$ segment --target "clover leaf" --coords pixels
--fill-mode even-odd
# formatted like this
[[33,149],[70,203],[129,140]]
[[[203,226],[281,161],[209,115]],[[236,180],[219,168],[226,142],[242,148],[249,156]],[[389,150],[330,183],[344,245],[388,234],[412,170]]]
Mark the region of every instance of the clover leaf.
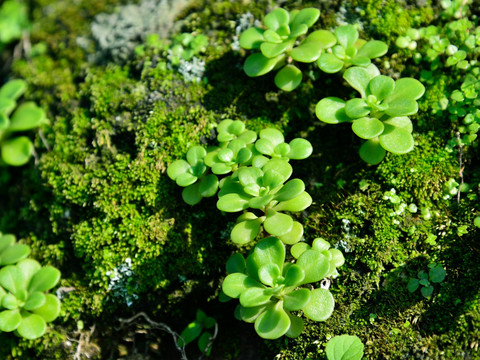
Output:
[[232,298],[238,298],[240,302],[237,312],[239,318],[244,321],[254,323],[256,332],[264,339],[275,339],[285,335],[289,337],[297,337],[303,329],[303,320],[291,314],[292,311],[302,310],[307,317],[316,321],[324,321],[330,316],[334,308],[334,299],[330,292],[324,289],[318,289],[298,288],[303,284],[313,282],[305,279],[317,279],[319,274],[326,271],[317,269],[329,268],[327,258],[319,258],[317,262],[309,263],[310,258],[306,255],[301,255],[296,264],[292,263],[285,263],[285,246],[276,236],[260,240],[246,260],[239,254],[233,255],[227,263],[227,270],[235,271],[227,276],[222,285],[223,293]]
[[244,72],[251,77],[261,76],[273,70],[279,70],[274,79],[276,86],[285,91],[292,91],[301,83],[303,75],[300,69],[291,62],[296,61],[304,63],[310,63],[316,61],[321,55],[323,50],[332,46],[336,43],[336,39],[331,32],[323,30],[315,31],[298,43],[298,38],[306,34],[308,30],[319,18],[320,10],[313,8],[306,8],[300,11],[296,10],[289,12],[281,8],[277,8],[265,16],[264,21],[265,29],[254,27],[245,30],[240,37],[240,46],[248,50],[259,49],[260,53],[254,53],[248,56],[244,64]]
[[321,70],[327,73],[335,73],[353,65],[366,67],[371,64],[371,59],[383,56],[388,50],[387,44],[381,41],[373,40],[367,42],[364,40],[359,39],[359,34],[355,27],[351,25],[344,25],[336,28],[334,31],[337,45],[330,48],[317,59],[317,64]]

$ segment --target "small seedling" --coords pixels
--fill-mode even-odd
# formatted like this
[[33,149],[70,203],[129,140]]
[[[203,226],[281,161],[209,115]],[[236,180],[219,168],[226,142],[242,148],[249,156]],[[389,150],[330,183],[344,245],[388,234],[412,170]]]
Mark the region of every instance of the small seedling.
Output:
[[[197,345],[201,352],[207,356],[209,356],[211,352],[212,348],[212,344],[217,334],[217,323],[213,317],[208,317],[200,308],[197,312],[195,321],[191,322],[182,332],[179,337],[177,343],[179,347],[184,347],[198,338]],[[206,331],[208,329],[213,329],[214,333]]]
[[408,290],[413,293],[421,286],[420,290],[422,294],[425,298],[430,298],[433,292],[434,288],[432,283],[440,283],[444,280],[446,276],[446,272],[442,265],[434,262],[428,265],[429,270],[428,273],[422,270],[418,272],[417,278],[413,278],[409,280],[407,287]]
[[266,339],[275,339],[284,335],[294,338],[300,335],[303,329],[303,320],[290,312],[301,310],[306,317],[315,321],[324,321],[330,317],[334,308],[334,300],[332,294],[327,290],[322,288],[312,289],[299,287],[306,284],[317,282],[336,271],[336,265],[340,266],[343,262],[332,262],[329,251],[321,251],[315,248],[305,250],[299,257],[295,263],[285,263],[285,246],[278,238],[270,237],[260,241],[246,259],[240,254],[233,255],[227,262],[227,272],[229,272],[222,285],[223,293],[232,298],[239,298],[240,304],[235,312],[238,319],[255,324],[255,329],[259,336]]

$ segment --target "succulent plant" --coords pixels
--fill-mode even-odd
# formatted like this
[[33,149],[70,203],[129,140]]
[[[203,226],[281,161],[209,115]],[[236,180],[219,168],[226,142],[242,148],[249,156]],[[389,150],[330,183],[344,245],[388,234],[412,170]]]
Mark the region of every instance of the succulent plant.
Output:
[[30,253],[30,248],[28,245],[16,243],[16,239],[14,235],[10,234],[4,234],[0,233],[0,266],[14,264],[21,260],[26,258]]
[[377,164],[383,159],[387,151],[397,154],[403,154],[412,150],[414,145],[412,134],[413,127],[411,121],[407,116],[416,114],[418,110],[417,100],[424,94],[425,88],[418,80],[411,78],[402,78],[396,81],[386,76],[380,75],[378,70],[373,64],[366,68],[358,67],[352,67],[346,70],[343,76],[346,81],[361,94],[361,98],[356,98],[345,101],[336,97],[328,97],[319,101],[316,107],[316,115],[321,121],[332,124],[351,122],[354,133],[360,137],[367,140],[359,150],[360,157],[369,164]]
[[350,25],[345,25],[336,28],[334,32],[337,44],[321,54],[317,61],[317,64],[321,70],[327,73],[335,73],[353,65],[366,67],[371,64],[371,59],[383,56],[388,50],[387,44],[381,41],[375,40],[367,41],[360,39],[358,32],[354,26]]
[[25,136],[13,136],[17,133],[33,129],[46,122],[47,122],[45,111],[32,102],[25,102],[18,106],[16,100],[26,91],[26,83],[20,79],[16,79],[8,82],[0,88],[0,150],[1,154],[0,163],[13,166],[20,166],[26,164],[29,160],[33,153],[33,145],[30,139]]
[[259,49],[260,52],[249,55],[244,64],[244,72],[251,77],[255,77],[263,75],[271,71],[280,69],[275,77],[275,84],[284,91],[292,91],[301,83],[303,75],[300,69],[291,62],[296,61],[310,64],[318,59],[323,50],[335,44],[336,38],[327,30],[318,30],[308,35],[297,45],[298,38],[306,34],[308,30],[319,18],[320,10],[313,8],[307,8],[299,11],[295,10],[289,12],[281,8],[277,8],[265,16],[264,21],[265,29],[254,27],[250,28],[243,32],[240,38],[240,46],[246,49]]
[[227,262],[227,272],[229,272],[222,285],[223,293],[232,298],[238,298],[240,302],[236,312],[237,318],[247,322],[255,323],[255,331],[264,339],[275,339],[285,335],[293,338],[298,336],[303,330],[303,320],[291,312],[302,310],[306,317],[315,321],[324,321],[330,317],[334,308],[334,300],[332,295],[328,290],[321,288],[311,290],[299,286],[320,281],[333,271],[332,264],[323,253],[314,249],[306,250],[298,259],[296,263],[285,263],[285,246],[278,238],[270,237],[260,241],[246,259],[240,254],[233,255]]

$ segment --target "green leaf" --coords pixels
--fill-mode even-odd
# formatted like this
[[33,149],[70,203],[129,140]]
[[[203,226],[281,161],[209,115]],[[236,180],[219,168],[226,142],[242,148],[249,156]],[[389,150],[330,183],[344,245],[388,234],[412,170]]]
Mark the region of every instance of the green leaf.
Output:
[[222,211],[229,212],[235,212],[244,210],[249,207],[248,201],[249,203],[250,198],[244,195],[232,193],[220,197],[217,203],[217,208]]
[[242,186],[245,187],[252,184],[259,186],[263,185],[262,184],[262,180],[263,174],[262,170],[256,167],[241,167],[238,171],[238,178]]
[[407,285],[407,287],[408,291],[413,293],[413,292],[417,290],[419,286],[419,280],[414,278],[413,278],[411,279],[410,279]]
[[270,264],[275,264],[281,269],[283,268],[283,264],[285,260],[285,247],[282,242],[278,239],[274,237],[268,237],[268,238],[261,240],[255,247],[252,253],[248,256],[246,261],[247,269],[248,273],[253,277],[258,280],[259,280],[258,274],[260,269],[263,265]]
[[295,16],[293,20],[292,25],[294,27],[300,24],[304,24],[308,27],[311,27],[318,19],[320,15],[320,11],[318,9],[314,8],[305,8],[301,10],[295,15]]
[[21,307],[21,301],[14,296],[14,295],[10,293],[6,293],[2,298],[2,302],[0,305],[2,307],[9,310],[13,310],[18,308]]
[[368,66],[371,62],[369,58],[367,57],[359,56],[355,56],[351,58],[350,61],[352,64],[352,65],[364,67]]
[[395,82],[395,88],[394,92],[391,96],[386,99],[389,103],[390,102],[397,99],[405,99],[416,100],[423,96],[424,92],[425,92],[425,88],[422,83],[415,79],[411,78],[401,78]]
[[244,273],[246,269],[245,259],[244,258],[242,254],[238,253],[237,253],[233,255],[227,260],[226,267],[227,273],[231,274],[234,273]]
[[240,319],[244,321],[250,323],[254,322],[258,317],[259,315],[263,313],[266,309],[271,307],[271,303],[267,303],[269,304],[266,304],[254,307],[244,307],[240,305],[239,304],[240,310]]
[[321,54],[317,61],[317,64],[322,71],[326,73],[336,73],[343,69],[344,63],[344,62],[331,53],[324,53],[322,54]]
[[345,114],[345,101],[339,98],[335,97],[328,97],[319,101],[316,106],[316,116],[322,121],[326,123],[332,124],[336,124],[344,122],[349,122],[352,120]]
[[211,345],[207,350],[207,348],[210,344],[212,336],[213,335],[208,332],[203,332],[205,333],[202,333],[198,340],[198,344],[197,342],[200,351],[208,356],[209,356],[212,348]]
[[263,284],[271,286],[273,286],[276,284],[277,280],[281,274],[280,269],[277,264],[264,264],[259,270],[259,278]]
[[292,245],[296,243],[302,239],[304,231],[303,226],[303,225],[296,221],[294,221],[292,227],[290,231],[284,235],[280,236],[278,236],[281,241],[285,244],[290,245]]
[[206,176],[201,178],[198,185],[198,190],[201,196],[204,197],[209,197],[213,196],[217,193],[219,182],[217,176],[213,175],[214,174],[210,174]]
[[289,22],[289,14],[285,9],[281,8],[277,8],[265,16],[264,21],[265,26],[270,29],[275,31],[280,28],[286,26],[288,26]]
[[0,131],[7,129],[10,123],[10,121],[8,117],[3,113],[2,112],[2,107],[1,100],[3,99],[0,99]]
[[21,291],[26,289],[25,279],[20,269],[13,265],[7,265],[0,270],[0,286],[7,290],[15,295]]
[[388,48],[387,44],[381,41],[373,40],[371,40],[364,44],[358,51],[356,55],[359,56],[363,56],[367,57],[371,59],[380,57],[386,54],[388,50]]
[[[286,161],[281,159],[270,159],[263,167],[262,169],[264,173],[265,174],[266,174],[270,171],[280,177],[280,180],[277,180],[277,182],[282,183],[288,179],[291,175],[293,171],[293,169],[291,165]],[[266,185],[265,181],[263,185]]]
[[[264,37],[267,42],[278,44],[282,42],[282,40],[280,36],[275,31],[268,29],[263,34]],[[271,57],[269,56],[265,55],[268,57]]]
[[330,243],[324,239],[322,238],[315,238],[312,244],[312,248],[315,250],[320,251],[326,251],[330,249],[331,247]]
[[254,307],[266,304],[270,301],[271,295],[266,292],[265,288],[255,287],[250,287],[241,293],[239,300],[241,305],[244,307]]
[[446,275],[446,271],[440,266],[436,266],[438,267],[431,268],[429,272],[429,276],[430,280],[431,281],[435,283],[439,283],[443,281],[445,279]]
[[241,294],[249,288],[256,287],[261,287],[262,285],[250,277],[245,274],[239,273],[232,273],[227,276],[224,280],[222,284],[222,289],[225,294],[233,298],[239,298]]
[[13,114],[10,121],[9,131],[23,131],[32,129],[37,127],[45,121],[46,117],[45,111],[32,102],[25,102],[18,107]]
[[427,298],[431,297],[432,294],[434,289],[433,286],[429,285],[431,286],[423,287],[421,288],[421,292],[424,297]]
[[370,81],[367,87],[367,95],[373,95],[380,101],[384,99],[393,93],[395,87],[395,83],[392,78],[385,76],[381,75],[377,76]]
[[290,55],[293,59],[293,60],[305,63],[310,63],[316,61],[320,56],[322,52],[322,48],[321,43],[315,41],[311,38],[307,37],[300,45],[292,49]]
[[41,269],[41,265],[36,260],[30,259],[24,259],[17,263],[16,265],[21,271],[24,277],[26,285],[27,284],[28,284],[35,273],[36,273]]
[[367,88],[370,82],[373,78],[372,74],[366,69],[362,67],[355,66],[349,68],[344,72],[343,77],[350,85],[360,93],[362,98],[366,99],[366,94]]
[[302,309],[305,315],[310,319],[316,321],[325,321],[330,317],[333,312],[335,303],[333,296],[329,291],[325,289],[319,288],[311,291],[311,295],[310,300],[304,308]]
[[293,286],[299,286],[304,278],[305,276],[304,272],[301,268],[301,267],[295,264],[291,264],[288,268],[285,274],[285,278],[284,285],[288,287]]
[[330,252],[332,256],[331,263],[333,263],[335,267],[339,267],[343,265],[345,261],[345,259],[341,251],[337,249],[330,249],[329,252]]
[[260,139],[266,139],[272,143],[273,147],[275,147],[280,144],[285,142],[284,141],[284,137],[282,133],[282,132],[277,129],[273,128],[266,128],[262,130],[261,130],[259,134]]
[[271,71],[278,63],[284,59],[284,54],[278,56],[273,58],[269,58],[265,57],[262,53],[255,53],[248,56],[244,64],[244,70],[248,77],[255,77],[263,75]]
[[0,252],[0,265],[7,265],[14,264],[21,260],[25,258],[29,255],[31,251],[30,247],[24,244],[13,244],[13,245]]
[[38,308],[44,305],[46,301],[46,295],[41,292],[32,292],[34,293],[30,293],[24,306],[25,311],[26,310],[33,310]]
[[362,145],[359,150],[359,154],[362,160],[372,165],[376,165],[382,161],[386,154],[385,150],[380,144],[378,138],[373,138],[375,139],[370,139],[364,143]]
[[258,197],[255,197],[249,200],[248,205],[248,207],[250,207],[254,209],[262,209],[270,203],[273,199],[273,195],[269,194],[266,195]]
[[305,242],[300,242],[292,246],[291,250],[290,250],[293,257],[297,259],[306,251],[312,248]]
[[382,122],[386,125],[390,125],[396,128],[401,128],[409,132],[410,133],[412,133],[413,129],[412,123],[410,119],[409,118],[405,116],[406,117],[396,117],[390,118]]
[[1,232],[0,235],[0,253],[2,252],[9,247],[15,244],[16,240],[15,236],[12,234],[7,234],[1,235]]
[[397,128],[391,125],[385,124],[385,129],[383,133],[379,138],[380,145],[386,150],[395,154],[403,154],[413,150],[414,145],[414,141],[411,133],[403,128]]
[[291,32],[289,37],[292,38],[296,38],[305,34],[308,32],[308,26],[304,24],[299,24],[291,28]]
[[286,211],[297,212],[302,211],[309,207],[312,203],[312,198],[307,192],[303,192],[298,196],[290,200],[281,202],[274,206],[272,209],[276,211]]
[[259,336],[265,339],[275,339],[280,337],[286,333],[290,327],[290,319],[289,317],[283,308],[279,306],[274,307],[269,309],[259,315],[255,321],[255,330]]
[[23,95],[26,90],[27,86],[26,82],[24,80],[20,79],[13,79],[15,80],[11,80],[5,84],[0,88],[0,98],[7,98],[12,100],[16,100],[21,96]]
[[231,234],[231,240],[238,245],[242,245],[254,240],[260,231],[264,218],[258,218],[250,220],[247,220],[240,222],[233,227]]
[[265,230],[270,234],[276,236],[281,236],[286,234],[292,230],[293,224],[293,220],[291,216],[272,210],[269,210],[263,225]]
[[180,338],[178,338],[178,344],[181,348],[182,347],[187,345],[193,341],[201,334],[202,330],[202,326],[200,323],[196,322],[191,322],[182,332],[180,335]]
[[395,117],[412,115],[418,113],[418,105],[415,100],[407,99],[397,99],[388,103],[388,107],[385,112],[387,115]]
[[169,179],[175,180],[181,175],[187,172],[191,167],[191,166],[187,161],[183,160],[176,160],[168,166],[167,171],[167,175],[171,178]]
[[1,146],[1,156],[3,161],[7,164],[13,166],[21,166],[27,163],[33,153],[34,148],[32,143],[29,138],[24,136],[20,136],[3,142]]
[[353,25],[345,25],[343,26],[338,26],[334,31],[334,33],[339,43],[342,46],[346,49],[353,47],[358,38],[358,32]]
[[330,267],[329,262],[325,255],[318,251],[314,250],[307,250],[297,259],[297,265],[305,272],[305,277],[301,284],[311,283],[319,281],[325,278],[325,276],[329,273]]
[[288,92],[293,90],[301,84],[303,75],[301,71],[297,67],[293,65],[287,65],[281,69],[275,76],[274,81],[277,87],[283,90]]
[[280,202],[289,200],[294,198],[298,196],[302,193],[303,193],[305,189],[305,185],[303,181],[299,179],[292,179],[283,185],[281,189],[275,194],[274,199]]
[[283,54],[292,46],[292,42],[290,41],[283,41],[285,42],[277,43],[279,44],[273,43],[265,42],[261,44],[260,49],[262,54],[267,58],[272,59],[270,58],[275,58]]
[[326,353],[328,360],[361,360],[363,356],[363,352],[364,346],[360,339],[356,336],[348,335],[340,335],[332,338],[327,344],[326,349]]
[[352,124],[352,129],[355,134],[361,138],[366,139],[371,139],[375,138],[380,135],[384,132],[384,123],[376,118],[363,117],[359,119],[354,120]]
[[298,160],[305,159],[311,155],[313,151],[313,148],[311,144],[308,140],[301,138],[294,138],[289,144],[290,148],[290,152],[288,153],[288,157],[291,159]]
[[356,98],[348,100],[345,104],[345,112],[348,117],[352,119],[356,119],[365,117],[369,114],[371,109],[370,108],[365,101],[365,100],[357,98]]
[[20,324],[22,320],[22,315],[21,317],[20,312],[17,308],[13,310],[8,310],[0,311],[0,330],[6,332],[10,332],[16,329]]
[[302,288],[286,294],[284,296],[284,306],[285,310],[290,311],[297,311],[303,309],[307,304],[310,300],[310,289]]
[[337,41],[336,37],[329,31],[325,30],[317,30],[308,35],[306,39],[304,40],[302,44],[307,43],[315,43],[319,45],[322,49],[326,49],[331,47],[335,45]]
[[51,289],[59,282],[61,274],[59,270],[51,266],[45,266],[40,269],[37,273],[35,273],[30,282],[27,290],[31,293],[34,292],[39,291],[43,292]]
[[299,336],[303,330],[304,326],[303,319],[297,316],[295,316],[287,312],[288,315],[290,319],[290,326],[288,330],[285,334],[286,336],[291,338],[295,338]]
[[198,203],[202,200],[202,196],[199,191],[199,183],[195,183],[186,187],[182,190],[182,197],[185,202],[186,203],[193,206],[194,205]]

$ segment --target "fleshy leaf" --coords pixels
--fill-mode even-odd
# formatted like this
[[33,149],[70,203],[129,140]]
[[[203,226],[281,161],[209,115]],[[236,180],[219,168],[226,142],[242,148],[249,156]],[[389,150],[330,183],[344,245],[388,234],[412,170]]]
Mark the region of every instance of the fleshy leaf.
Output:
[[182,190],[182,197],[185,202],[186,203],[190,205],[195,205],[201,201],[202,200],[202,196],[199,191],[199,183],[195,183],[191,185],[186,187]]
[[311,291],[310,301],[308,302],[306,306],[302,309],[305,315],[310,319],[316,321],[325,321],[330,317],[333,312],[335,303],[333,296],[329,291],[325,289],[319,288]]
[[35,273],[36,273],[41,269],[41,265],[36,260],[30,259],[24,259],[17,263],[16,265],[21,271],[24,277],[26,283],[28,284]]
[[284,306],[285,310],[290,311],[297,311],[305,307],[310,300],[310,290],[305,288],[299,289],[284,295]]
[[240,305],[239,304],[240,310],[240,316],[241,320],[246,321],[244,322],[252,323],[257,319],[259,315],[263,313],[266,309],[271,307],[271,303],[267,303],[259,306],[251,307],[244,307]]
[[3,142],[1,146],[1,152],[2,160],[7,164],[13,166],[21,166],[27,163],[33,153],[34,148],[32,143],[29,138],[24,136],[20,136]]
[[306,251],[312,248],[305,242],[299,242],[291,247],[291,250],[290,250],[293,257],[297,259]]
[[363,352],[364,346],[360,339],[357,336],[347,335],[334,336],[327,344],[326,347],[326,355],[329,360],[361,360],[363,356]]
[[262,285],[250,277],[245,274],[239,273],[234,273],[227,276],[224,280],[222,284],[222,289],[225,294],[233,298],[239,298],[242,293],[249,288],[254,287],[261,287]]
[[21,96],[23,95],[26,90],[27,86],[26,82],[24,80],[20,79],[13,79],[15,80],[11,80],[5,84],[0,88],[0,98],[7,98],[12,100],[16,100]]
[[286,333],[290,327],[290,319],[289,317],[283,308],[279,306],[274,307],[269,309],[262,313],[255,321],[255,330],[259,336],[265,339],[275,339],[280,337]]
[[30,282],[28,288],[29,293],[39,291],[43,292],[51,289],[59,282],[61,274],[59,270],[51,266],[45,266],[40,269],[37,273],[35,273]]
[[233,255],[227,260],[226,267],[227,273],[231,274],[234,273],[244,273],[246,269],[245,259],[244,258],[242,254],[238,253],[237,253]]
[[301,282],[304,284],[315,282],[322,280],[328,273],[330,269],[329,261],[327,259],[321,252],[314,250],[307,250],[297,259],[297,265],[301,267],[305,274],[305,279]]
[[376,118],[363,117],[365,118],[355,119],[352,124],[352,129],[355,134],[361,138],[366,139],[370,139],[375,138],[383,133],[384,129],[384,123]]
[[397,128],[390,125],[386,125],[383,134],[379,138],[380,145],[386,150],[395,154],[403,154],[413,150],[414,145],[414,141],[412,136],[410,132],[402,128]]
[[11,118],[10,121],[9,131],[22,131],[29,130],[35,128],[45,121],[46,117],[45,111],[32,102],[24,102],[16,109]]
[[263,42],[265,41],[264,36],[263,37],[264,30],[255,27],[251,27],[243,32],[240,37],[239,42],[240,46],[245,49],[258,49],[262,43]]
[[45,334],[46,328],[46,323],[44,319],[40,316],[36,314],[25,312],[22,316],[22,320],[20,324],[16,329],[19,335],[27,339],[35,339],[40,337]]
[[381,75],[372,79],[369,83],[367,89],[367,93],[375,96],[378,100],[382,100],[393,93],[395,87],[395,83],[392,78],[385,76]]
[[292,24],[293,28],[299,24],[304,24],[308,26],[306,27],[311,27],[318,19],[320,15],[320,11],[318,9],[314,8],[305,8],[301,10],[296,14]]
[[286,51],[291,45],[291,41],[284,41],[286,42],[276,43],[263,42],[260,47],[261,52],[266,58],[270,59],[275,58],[286,52]]
[[209,197],[213,196],[217,193],[218,187],[219,182],[217,176],[213,175],[214,174],[210,174],[206,176],[201,178],[199,183],[198,186],[198,190],[201,196],[204,197]]
[[265,16],[264,21],[265,26],[270,29],[275,31],[280,28],[286,26],[288,26],[289,20],[289,14],[285,9],[281,8],[277,8]]
[[348,122],[352,120],[346,115],[345,110],[345,101],[339,98],[335,97],[328,97],[319,101],[316,106],[316,116],[322,121],[326,123],[332,124],[336,124],[344,122]]
[[186,173],[190,168],[191,166],[187,161],[183,160],[176,160],[169,165],[167,169],[167,174],[172,180],[176,180],[176,178],[182,174]]
[[294,198],[298,196],[302,193],[303,193],[305,189],[305,185],[303,181],[299,179],[292,179],[283,185],[281,189],[276,193],[274,199],[280,202],[282,201],[286,201]]
[[389,103],[390,102],[397,99],[407,99],[416,100],[423,96],[424,92],[425,92],[425,88],[422,83],[417,80],[413,78],[401,78],[395,82],[395,90],[393,94],[387,99]]
[[334,33],[339,43],[346,49],[351,48],[349,47],[355,46],[354,45],[358,38],[358,31],[351,25],[345,25],[343,26],[339,26],[335,29]]
[[312,198],[307,192],[303,192],[298,196],[290,200],[281,202],[274,206],[272,210],[279,211],[287,211],[296,212],[304,210],[312,204]]
[[366,99],[366,91],[369,83],[373,78],[369,71],[362,67],[355,66],[347,69],[344,73],[343,78],[355,89],[361,94],[362,98]]
[[239,300],[241,305],[244,307],[253,307],[263,305],[269,302],[271,295],[266,292],[264,288],[254,287],[250,287],[241,293]]
[[304,231],[302,224],[296,221],[294,221],[291,230],[287,233],[285,235],[279,236],[279,238],[283,243],[288,245],[292,245],[296,243],[302,239]]
[[345,105],[345,112],[348,117],[352,119],[356,119],[360,118],[365,117],[369,114],[371,109],[370,108],[365,101],[365,100],[357,98],[355,98],[347,101]]
[[301,268],[301,267],[295,264],[291,264],[293,265],[289,266],[285,275],[285,279],[284,283],[286,287],[293,286],[299,286],[304,278],[305,276],[304,272]]
[[262,53],[255,53],[248,56],[244,64],[244,70],[246,74],[250,77],[255,77],[263,75],[271,71],[278,63],[284,59],[284,55],[283,54],[273,58],[269,58],[265,57]]
[[222,211],[229,212],[234,212],[241,211],[245,209],[249,206],[248,203],[250,198],[243,195],[238,194],[234,193],[230,193],[220,197],[217,203],[217,208]]
[[14,264],[21,260],[26,258],[31,252],[30,247],[24,244],[15,244],[11,246],[0,252],[0,265],[5,265]]
[[371,40],[366,43],[358,50],[357,55],[358,56],[363,56],[367,57],[371,59],[380,57],[386,54],[388,50],[388,48],[387,44],[381,41],[375,40]]
[[416,114],[418,110],[418,105],[415,100],[407,99],[400,99],[398,98],[388,103],[388,107],[385,112],[388,115],[393,117],[406,116]]
[[46,300],[45,294],[41,292],[34,292],[30,294],[29,295],[24,307],[25,310],[33,310],[38,308],[45,304]]
[[242,245],[254,240],[260,231],[263,222],[263,218],[256,218],[258,219],[247,220],[240,222],[233,227],[231,234],[231,240],[238,245]]
[[16,240],[15,236],[12,234],[7,234],[1,235],[1,232],[0,235],[0,253],[6,249],[14,244],[15,244]]
[[300,85],[303,76],[301,71],[297,67],[293,65],[287,65],[281,69],[275,76],[274,81],[277,87],[283,90],[288,92],[293,90]]
[[291,338],[295,338],[299,336],[303,330],[304,326],[303,319],[297,316],[295,316],[287,312],[288,315],[290,319],[290,327],[288,330],[285,334],[286,336]]
[[22,315],[21,317],[20,312],[17,308],[13,310],[6,310],[0,311],[0,330],[6,332],[10,332],[16,329],[20,324],[22,320]]
[[373,138],[375,139],[370,139],[363,144],[362,145],[359,150],[359,154],[362,160],[372,165],[376,165],[382,161],[386,154],[385,150],[380,144],[378,138]]
[[340,71],[343,67],[344,66],[344,62],[336,57],[335,55],[328,53],[323,53],[319,58],[317,61],[317,64],[322,71],[326,73],[336,73]]
[[311,144],[308,140],[301,138],[295,138],[289,143],[290,149],[290,153],[289,151],[288,156],[290,159],[299,160],[304,159],[308,157],[312,154],[313,150],[313,148]]
[[307,37],[300,45],[296,47],[290,52],[290,56],[296,61],[307,63],[315,62],[320,56],[322,52],[322,47],[320,43],[311,40]]
[[7,290],[13,294],[16,294],[26,288],[25,279],[21,270],[17,267],[13,265],[7,265],[0,270],[0,286]]
[[259,269],[259,273],[258,274],[260,279],[263,284],[271,286],[274,286],[277,280],[280,275],[280,268],[275,264],[265,264]]
[[269,210],[266,218],[264,222],[264,229],[270,234],[276,236],[281,236],[286,234],[290,232],[293,226],[293,220],[291,216],[272,210]]
[[246,261],[247,269],[248,273],[253,277],[259,281],[258,274],[259,270],[263,265],[270,264],[275,264],[281,269],[283,268],[283,264],[285,260],[285,247],[282,242],[278,239],[274,237],[268,237],[268,238],[261,240],[255,247],[252,253],[248,256]]

